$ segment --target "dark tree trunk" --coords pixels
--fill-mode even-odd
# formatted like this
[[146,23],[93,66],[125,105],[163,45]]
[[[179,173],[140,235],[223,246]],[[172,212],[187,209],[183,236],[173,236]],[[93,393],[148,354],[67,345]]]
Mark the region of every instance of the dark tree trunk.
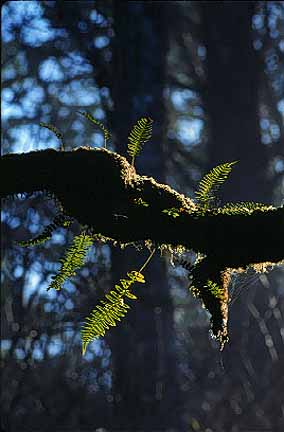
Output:
[[209,149],[209,158],[211,167],[226,161],[239,160],[239,165],[234,168],[231,181],[224,185],[224,200],[250,200],[268,202],[271,198],[271,185],[265,175],[267,167],[267,152],[265,147],[260,141],[258,108],[260,71],[257,54],[253,47],[252,32],[252,17],[254,13],[256,2],[228,2],[203,2],[202,7],[204,31],[204,41],[207,51],[207,58],[208,90],[205,96],[205,102],[207,106],[210,125],[211,139]]
[[[179,418],[171,407],[178,405],[178,393],[176,355],[174,343],[173,312],[173,305],[167,280],[166,265],[156,257],[152,262],[146,272],[146,284],[140,288],[139,303],[129,314],[128,325],[123,325],[113,333],[111,341],[113,357],[113,387],[114,393],[115,427],[120,430],[143,430],[151,431],[179,425]],[[116,151],[122,154],[126,153],[128,133],[140,117],[150,117],[154,120],[152,140],[146,143],[141,155],[137,158],[135,165],[139,173],[150,175],[161,182],[165,182],[165,160],[164,151],[166,114],[163,98],[165,82],[165,67],[167,48],[167,5],[154,2],[114,2],[114,27],[115,35],[113,49],[113,85],[111,93],[114,104],[113,117],[111,123],[116,140]],[[143,262],[127,249],[124,254],[114,249],[112,256],[114,283],[130,269],[138,269]]]
[[[252,200],[269,203],[272,199],[272,185],[267,176],[269,158],[268,149],[260,142],[259,117],[259,99],[262,68],[259,63],[258,53],[253,49],[252,30],[252,19],[257,2],[203,2],[202,7],[204,30],[204,41],[207,51],[208,90],[205,100],[207,106],[211,137],[209,149],[209,157],[210,167],[225,161],[239,160],[239,164],[234,169],[231,178],[224,187],[223,198],[227,201]],[[267,311],[268,295],[277,297],[277,285],[269,284],[269,279],[265,277],[266,283],[248,284],[248,290],[242,289],[239,300],[235,302],[229,312],[230,329],[229,333],[231,341],[224,353],[225,367],[230,375],[234,392],[244,392],[247,384],[253,395],[251,406],[242,415],[245,424],[259,422],[255,417],[255,406],[261,406],[272,384],[263,374],[264,370],[269,371],[271,367],[270,351],[265,344],[264,332],[258,326]],[[279,429],[278,416],[265,412],[271,419],[270,427],[274,430]],[[279,395],[274,389],[274,413],[280,408]],[[228,417],[224,426],[227,431],[232,427],[232,419]],[[247,364],[252,364],[254,378],[247,373]],[[244,248],[251,237],[249,232],[243,239]],[[261,246],[262,233],[260,230],[259,234]],[[251,312],[259,315],[257,320]],[[246,377],[245,386],[242,378]],[[233,241],[230,247],[234,248]],[[281,241],[279,235],[279,246]]]

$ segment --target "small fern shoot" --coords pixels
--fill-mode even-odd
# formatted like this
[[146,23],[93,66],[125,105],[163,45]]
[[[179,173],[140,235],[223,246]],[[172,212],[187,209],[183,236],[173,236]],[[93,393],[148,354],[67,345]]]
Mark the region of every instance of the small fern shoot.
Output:
[[197,191],[195,193],[199,207],[203,212],[210,208],[210,204],[215,197],[216,190],[224,183],[231,171],[233,167],[238,161],[233,162],[229,162],[219,165],[215,167],[207,174],[203,177],[199,183]]
[[83,116],[97,126],[103,131],[104,137],[104,148],[108,147],[107,146],[107,141],[110,137],[111,136],[109,131],[108,130],[103,124],[103,123],[94,118],[92,115],[87,112],[83,112],[77,111],[79,114]]
[[131,163],[133,167],[135,158],[140,152],[144,143],[145,143],[151,138],[153,121],[151,118],[146,118],[142,117],[144,118],[139,119],[137,123],[133,127],[128,137],[128,142],[129,140],[127,151],[131,158]]
[[83,265],[88,251],[90,247],[93,243],[93,238],[85,233],[84,232],[74,237],[73,242],[71,246],[67,251],[64,257],[60,260],[61,266],[59,273],[51,278],[53,279],[47,290],[52,289],[60,290],[64,282],[69,278],[76,274],[75,270],[79,269]]
[[61,142],[60,146],[60,150],[63,151],[64,151],[64,148],[63,135],[56,127],[50,124],[42,122],[40,122],[39,125],[48,129],[55,134],[55,135],[60,141]]
[[17,243],[20,246],[25,247],[34,246],[45,243],[46,241],[50,239],[54,230],[59,227],[67,228],[72,222],[72,219],[71,219],[67,217],[62,214],[58,214],[54,219],[52,223],[46,226],[42,233],[35,237],[35,238],[25,241],[21,241]]
[[84,354],[89,343],[95,339],[104,336],[106,331],[112,326],[116,326],[117,322],[121,320],[126,314],[130,307],[125,301],[125,297],[134,300],[138,298],[132,293],[131,288],[134,283],[146,283],[142,272],[151,259],[155,252],[155,248],[139,271],[132,271],[127,273],[127,278],[120,279],[120,283],[115,285],[115,288],[105,295],[105,300],[101,300],[100,302],[86,319],[81,331],[82,343],[82,354]]

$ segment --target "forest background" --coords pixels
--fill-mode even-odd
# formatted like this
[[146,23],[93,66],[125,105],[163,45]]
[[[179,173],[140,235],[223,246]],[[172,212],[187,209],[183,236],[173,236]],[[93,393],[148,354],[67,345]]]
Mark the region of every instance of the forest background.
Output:
[[[103,134],[75,112],[88,111],[113,133],[109,148],[126,155],[128,133],[139,117],[148,116],[154,119],[153,136],[136,162],[137,171],[168,185],[191,197],[200,178],[212,167],[227,161],[240,160],[223,188],[222,201],[254,201],[283,205],[284,187],[284,2],[100,1],[9,1],[2,8],[2,154],[59,147],[59,143],[51,132],[39,126],[39,122],[52,123],[64,134],[65,149],[70,150],[82,145],[103,146]],[[8,432],[25,431],[166,431],[235,432],[247,430],[280,432],[284,425],[283,369],[284,355],[284,268],[279,266],[267,274],[241,276],[232,284],[229,323],[230,341],[221,354],[217,343],[209,335],[209,316],[189,292],[187,272],[180,266],[173,267],[164,259],[155,257],[145,272],[146,283],[139,291],[139,299],[122,324],[89,346],[85,357],[81,355],[80,328],[83,320],[107,291],[128,271],[142,264],[146,254],[131,248],[123,250],[98,243],[91,249],[85,267],[58,292],[46,291],[52,275],[58,270],[60,257],[78,230],[76,223],[67,231],[58,229],[46,245],[24,249],[15,242],[35,236],[50,222],[56,213],[54,202],[35,197],[8,201],[2,207],[1,342],[1,404],[3,408],[2,427]]]

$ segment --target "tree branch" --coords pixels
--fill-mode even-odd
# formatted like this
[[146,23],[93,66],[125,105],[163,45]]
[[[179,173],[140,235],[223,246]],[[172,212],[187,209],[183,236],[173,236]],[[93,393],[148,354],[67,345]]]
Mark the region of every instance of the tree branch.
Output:
[[[167,185],[159,184],[152,178],[138,175],[126,159],[118,154],[102,148],[82,148],[69,152],[59,152],[52,149],[21,154],[5,154],[0,160],[0,169],[5,181],[1,183],[0,198],[24,192],[49,191],[60,201],[66,213],[76,219],[82,224],[93,228],[95,232],[122,242],[149,239],[159,244],[181,245],[210,256],[220,268],[232,268],[245,267],[249,264],[263,262],[280,262],[284,257],[283,245],[280,240],[284,238],[284,207],[274,208],[264,211],[256,210],[250,215],[238,215],[216,214],[209,210],[203,215],[197,214],[195,204],[190,198],[178,193]],[[174,217],[168,213],[163,211],[171,208],[180,209],[178,216]]]

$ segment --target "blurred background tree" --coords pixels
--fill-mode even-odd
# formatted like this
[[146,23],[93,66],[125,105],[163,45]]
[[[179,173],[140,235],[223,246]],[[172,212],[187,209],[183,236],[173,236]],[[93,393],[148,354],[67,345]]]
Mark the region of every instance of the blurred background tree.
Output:
[[[75,111],[86,110],[108,127],[112,133],[111,148],[125,155],[129,131],[138,118],[149,115],[154,121],[153,138],[137,161],[138,172],[152,176],[191,196],[200,177],[214,165],[236,159],[240,161],[224,188],[221,198],[227,201],[252,200],[282,204],[284,192],[284,142],[283,125],[284,103],[284,2],[192,2],[90,1],[86,2],[10,1],[2,7],[2,153],[22,152],[60,146],[51,132],[38,126],[40,122],[52,123],[63,132],[66,150],[82,145],[103,146],[103,135]],[[230,341],[222,354],[208,334],[209,320],[200,303],[189,294],[187,274],[180,266],[173,267],[163,259],[153,261],[146,273],[147,284],[139,292],[139,302],[121,326],[116,328],[104,339],[91,344],[85,356],[81,357],[80,328],[82,321],[102,296],[126,272],[143,262],[144,254],[131,248],[124,251],[97,243],[90,252],[86,266],[59,292],[46,291],[51,277],[59,268],[59,258],[78,230],[76,222],[66,231],[58,229],[46,246],[22,249],[15,242],[37,235],[56,213],[56,205],[39,194],[29,199],[10,200],[2,205],[1,348],[3,427],[5,431],[55,430],[184,431],[240,431],[246,428],[280,430],[284,427],[283,373],[284,347],[284,272],[281,266],[264,275],[248,275],[234,281],[231,288]]]

